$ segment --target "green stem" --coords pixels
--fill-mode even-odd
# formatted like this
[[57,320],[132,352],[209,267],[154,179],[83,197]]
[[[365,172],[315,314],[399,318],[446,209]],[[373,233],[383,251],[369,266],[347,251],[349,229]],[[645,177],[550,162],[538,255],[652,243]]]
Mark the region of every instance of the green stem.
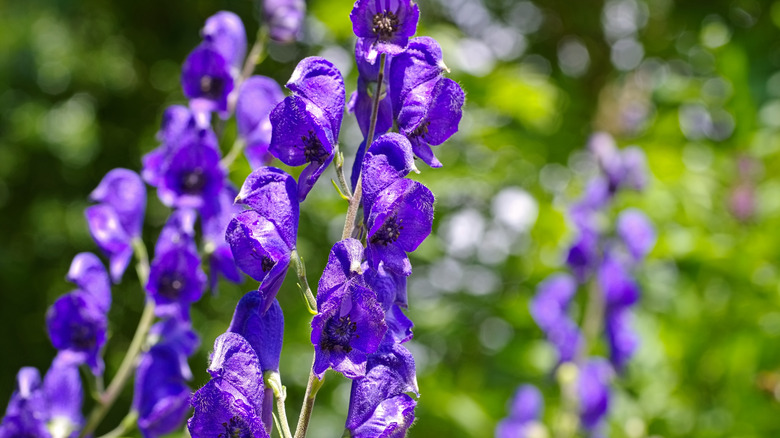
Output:
[[334,152],[335,158],[333,162],[336,172],[340,188],[342,194],[346,196],[349,200],[352,196],[351,190],[346,180],[343,170],[343,163],[344,165],[343,155],[338,144],[335,145]]
[[238,89],[242,82],[251,76],[258,64],[262,61],[265,45],[267,41],[268,33],[265,26],[261,26],[258,30],[255,42],[250,50],[249,54],[248,54],[240,76],[235,88]]
[[220,162],[220,165],[225,169],[229,169],[233,163],[240,155],[243,151],[245,146],[244,140],[240,138],[236,138],[230,150]]
[[138,412],[134,410],[131,410],[120,423],[116,428],[98,438],[117,438],[126,435],[130,431],[134,429],[137,425],[138,416]]
[[275,371],[269,371],[264,373],[264,379],[266,383],[273,391],[277,409],[278,419],[277,427],[282,437],[283,438],[293,438],[292,434],[290,430],[285,408],[286,394],[286,387],[283,387],[279,373]]
[[[149,330],[155,318],[153,301],[147,301],[135,333],[127,351],[114,378],[100,397],[88,418],[87,422],[80,435],[81,438],[91,435],[103,419],[116,400],[132,374],[138,357]],[[136,268],[141,285],[145,286],[148,281],[149,269],[148,253],[144,244],[140,238],[135,238],[132,243],[138,261]]]
[[317,393],[324,383],[324,377],[321,381],[311,370],[309,377],[303,403],[295,433],[295,438],[304,438],[306,435],[313,407]]

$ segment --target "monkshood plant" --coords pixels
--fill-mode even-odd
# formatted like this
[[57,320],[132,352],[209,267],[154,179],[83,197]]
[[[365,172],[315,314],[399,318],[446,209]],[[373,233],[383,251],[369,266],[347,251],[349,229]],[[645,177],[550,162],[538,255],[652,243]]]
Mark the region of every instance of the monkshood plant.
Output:
[[[332,369],[353,382],[343,437],[403,437],[413,423],[418,391],[413,357],[403,344],[411,339],[413,323],[403,312],[408,306],[406,283],[413,270],[408,257],[431,232],[435,197],[424,185],[407,177],[418,170],[415,158],[433,167],[443,166],[431,150],[457,131],[465,96],[459,85],[446,77],[440,45],[430,37],[414,37],[419,16],[418,6],[409,0],[357,1],[350,16],[357,39],[355,57],[359,73],[357,91],[347,100],[342,74],[330,61],[316,56],[301,60],[287,83],[288,95],[272,78],[252,75],[263,56],[268,38],[283,42],[295,40],[306,12],[301,0],[267,0],[264,5],[265,20],[249,53],[243,22],[237,15],[223,10],[205,20],[201,42],[182,63],[181,85],[189,104],[166,108],[158,135],[160,146],[144,156],[141,174],[127,169],[111,169],[89,197],[96,203],[85,210],[87,225],[99,249],[108,260],[108,270],[97,255],[83,252],[75,257],[66,278],[77,287],[51,305],[46,320],[49,336],[58,353],[43,379],[35,368],[22,368],[0,428],[0,438],[29,436],[58,438],[91,436],[134,375],[133,407],[122,422],[104,437],[120,436],[136,426],[145,438],[162,436],[186,426],[192,437],[270,437],[275,426],[282,438],[304,437],[326,370]],[[291,432],[285,408],[286,392],[279,367],[283,342],[283,311],[276,297],[291,266],[296,270],[306,309],[312,313],[311,332],[313,362],[295,434]],[[342,239],[334,244],[314,295],[297,244],[299,210],[324,171],[333,164],[338,194],[348,202]],[[193,393],[188,359],[199,348],[200,340],[190,321],[190,308],[208,289],[215,290],[220,276],[237,283],[244,280],[242,272],[260,284],[240,299],[224,333],[215,339],[207,370],[212,380]],[[145,291],[145,307],[129,349],[107,387],[102,386],[112,283],[120,282],[135,253],[137,276]],[[161,203],[173,209],[156,242],[151,263],[141,236],[147,197],[146,184],[155,188]],[[364,135],[349,179],[345,176],[339,134],[345,109],[354,114]],[[243,153],[253,170],[238,190],[226,178],[235,162]],[[239,137],[224,158],[220,146],[222,126],[234,116]],[[85,416],[82,412],[84,393],[79,366],[91,376],[95,408]],[[305,166],[298,178],[270,165],[276,159],[289,166]]]
[[[614,378],[621,376],[639,344],[639,339],[632,325],[632,308],[639,301],[640,289],[635,277],[635,272],[654,245],[656,238],[654,228],[642,211],[630,208],[620,211],[613,222],[610,206],[621,190],[630,189],[640,191],[647,185],[648,173],[643,150],[632,146],[619,150],[610,134],[596,133],[589,139],[588,150],[601,171],[588,183],[582,196],[570,209],[569,216],[578,233],[565,258],[570,272],[554,273],[540,283],[530,305],[531,315],[557,353],[556,372],[561,389],[561,405],[553,425],[556,436],[571,437],[579,431],[586,436],[606,436],[606,418],[610,403],[610,386]],[[496,438],[547,436],[546,428],[540,423],[544,402],[541,392],[533,385],[521,385],[510,403],[509,416],[500,422],[495,431]],[[585,295],[585,309],[578,325],[569,308],[579,291]],[[598,350],[601,338],[606,341],[610,359],[594,356],[592,352]]]

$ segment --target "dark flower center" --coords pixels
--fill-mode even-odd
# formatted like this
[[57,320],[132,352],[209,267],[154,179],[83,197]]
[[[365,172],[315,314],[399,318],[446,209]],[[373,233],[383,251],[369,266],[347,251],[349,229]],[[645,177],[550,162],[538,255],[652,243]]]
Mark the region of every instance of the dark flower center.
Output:
[[383,245],[385,246],[396,241],[400,236],[403,227],[400,220],[398,220],[396,214],[387,219],[382,226],[370,239],[370,243]]
[[324,336],[320,346],[325,350],[332,350],[338,347],[342,349],[345,353],[349,353],[352,349],[350,342],[356,330],[356,323],[351,321],[350,316],[348,315],[338,318],[332,318],[327,321],[324,330]]
[[409,137],[414,138],[425,138],[425,136],[428,132],[429,124],[430,126],[430,121],[424,121],[416,128],[409,134]]
[[261,263],[261,267],[263,271],[263,272],[267,272],[271,270],[275,265],[276,264],[270,257],[264,256],[262,259]]
[[319,139],[313,130],[309,130],[307,135],[300,136],[304,147],[304,155],[307,162],[311,162],[322,163],[326,160],[328,155]]
[[169,273],[163,275],[160,279],[158,285],[158,294],[165,298],[173,301],[178,299],[181,292],[185,286],[185,281],[183,277],[176,273]]
[[399,25],[399,19],[393,12],[387,11],[383,11],[373,16],[373,32],[378,36],[379,40],[384,41],[390,40],[398,29]]
[[217,438],[254,438],[250,427],[244,419],[238,416],[234,416],[227,422],[223,422],[222,425],[225,429],[225,433],[220,433]]
[[220,98],[222,94],[224,87],[224,83],[222,79],[213,77],[208,75],[201,76],[200,84],[200,88],[202,96],[211,99],[215,100]]
[[96,344],[95,333],[89,325],[73,323],[70,327],[70,344],[78,350],[90,350]]
[[184,173],[181,179],[181,184],[183,192],[187,194],[197,194],[201,192],[205,186],[207,180],[202,168],[198,168],[191,171]]

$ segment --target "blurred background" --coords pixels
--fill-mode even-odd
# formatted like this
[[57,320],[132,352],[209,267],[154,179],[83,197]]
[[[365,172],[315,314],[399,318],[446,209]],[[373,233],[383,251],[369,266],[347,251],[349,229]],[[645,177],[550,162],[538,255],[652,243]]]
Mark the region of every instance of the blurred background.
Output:
[[[560,268],[574,235],[566,210],[597,170],[583,146],[596,129],[612,133],[621,146],[636,144],[645,150],[652,175],[646,192],[620,194],[614,210],[631,205],[645,210],[657,228],[660,240],[641,270],[642,297],[636,319],[643,343],[624,377],[616,381],[608,431],[614,437],[766,437],[780,434],[780,231],[780,1],[724,0],[693,2],[667,0],[612,0],[606,1],[420,0],[421,22],[417,34],[434,36],[442,46],[446,62],[468,95],[459,133],[436,151],[445,168],[425,169],[419,177],[437,196],[435,231],[413,256],[414,272],[409,284],[410,317],[416,323],[415,338],[408,345],[415,355],[421,396],[411,437],[489,437],[507,410],[506,403],[519,383],[535,383],[546,394],[545,422],[553,421],[560,395],[550,371],[556,356],[527,312],[537,282]],[[226,8],[243,17],[250,41],[258,28],[257,5],[249,1],[187,0],[117,2],[52,0],[0,1],[0,321],[0,403],[3,407],[13,391],[15,374],[22,365],[46,370],[55,354],[45,332],[46,307],[72,287],[63,279],[75,253],[96,250],[83,217],[89,193],[114,166],[140,170],[140,157],[158,145],[154,137],[167,104],[186,103],[179,86],[180,63],[199,41],[199,30],[207,16]],[[256,72],[285,83],[300,57],[320,54],[335,63],[345,75],[348,94],[356,88],[349,0],[310,0],[304,41],[291,46],[273,46]],[[324,179],[302,207],[299,245],[313,285],[341,231],[346,205]],[[287,320],[281,372],[288,389],[288,415],[296,419],[310,364],[309,317],[290,274],[279,296]],[[257,286],[249,280],[240,286],[221,284],[218,296],[207,296],[193,307],[193,321],[202,338],[201,350],[191,361],[197,388],[207,382],[206,357],[215,337],[225,331],[239,296]],[[140,316],[144,296],[133,274],[113,289],[109,344],[106,351],[108,377],[114,374]],[[348,380],[329,372],[314,411],[311,438],[339,436],[343,428],[350,385]],[[169,212],[150,190],[144,239],[150,249]],[[97,433],[111,430],[126,413],[133,393],[128,387]],[[352,117],[346,117],[341,142],[347,156],[353,155],[361,136]],[[250,169],[243,160],[230,177],[239,185]],[[229,147],[236,130],[230,122],[223,148]]]

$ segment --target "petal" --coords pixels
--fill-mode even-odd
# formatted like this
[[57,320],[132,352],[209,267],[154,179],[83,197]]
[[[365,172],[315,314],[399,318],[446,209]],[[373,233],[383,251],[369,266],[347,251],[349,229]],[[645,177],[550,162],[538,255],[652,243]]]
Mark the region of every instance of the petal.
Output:
[[368,217],[377,195],[391,184],[407,175],[415,166],[411,145],[405,137],[396,133],[389,133],[380,136],[374,141],[363,159],[363,195],[364,215]]
[[396,274],[406,277],[411,276],[412,269],[411,264],[405,251],[397,245],[393,244],[384,245],[370,244],[367,248],[367,259],[373,268],[377,269],[382,262],[387,270],[389,270]]
[[407,96],[412,90],[424,83],[437,79],[446,69],[443,60],[441,48],[434,38],[426,37],[419,37],[411,40],[406,50],[402,53],[394,57],[389,71],[390,85],[390,94],[395,115],[397,116],[403,106]]
[[265,303],[262,295],[256,290],[243,295],[236,308],[231,322],[228,331],[236,333],[244,337],[249,343],[257,354],[263,372],[279,370],[279,361],[283,344],[284,326],[284,319],[282,310],[277,300],[273,300],[268,310],[264,312]]
[[110,267],[111,276],[115,284],[119,282],[132,256],[131,238],[127,233],[121,223],[118,215],[113,208],[105,204],[101,204],[88,207],[85,211],[85,215],[88,223],[90,233],[98,246],[111,260]]
[[607,362],[600,358],[591,358],[580,369],[577,385],[577,392],[579,400],[581,422],[586,429],[593,429],[598,425],[607,413],[609,406],[609,384],[612,372],[611,368]]
[[518,387],[512,399],[510,407],[510,418],[524,422],[529,422],[535,420],[540,419],[544,408],[544,399],[542,394],[536,386],[528,384],[525,384]]
[[224,119],[228,116],[228,96],[234,87],[234,83],[229,64],[221,53],[204,43],[197,47],[189,54],[182,67],[181,83],[185,96],[193,101],[194,105],[209,111],[219,111]]
[[256,413],[261,413],[264,399],[264,392],[263,373],[256,352],[245,338],[237,333],[228,332],[221,335],[215,340],[213,353],[211,355],[208,371],[212,378],[222,380],[230,384],[244,395]]
[[301,173],[299,177],[298,194],[298,198],[300,202],[304,201],[306,197],[324,171],[326,170],[331,163],[333,158],[332,152],[323,162],[316,161],[312,161]]
[[186,248],[176,248],[156,256],[151,264],[148,283],[145,288],[157,305],[155,312],[158,317],[170,316],[180,308],[186,310],[191,303],[199,300],[205,290],[206,276],[200,265],[201,260],[198,253]]
[[141,177],[136,173],[128,169],[118,168],[109,171],[90,195],[91,200],[110,205],[116,211],[123,226],[131,237],[137,237],[141,234],[146,204],[146,189]]
[[296,95],[292,95],[287,97],[271,111],[270,117],[272,128],[272,137],[269,152],[286,164],[292,166],[298,166],[311,161],[325,162],[328,156],[332,156],[334,140],[333,133],[329,125],[329,121],[321,109],[306,99]]
[[171,213],[159,235],[158,239],[155,246],[155,255],[165,253],[173,250],[182,248],[190,250],[192,252],[197,252],[197,247],[194,240],[195,234],[194,225],[197,219],[197,213],[191,209],[178,209]]
[[269,28],[269,36],[275,41],[285,43],[290,43],[299,38],[302,26],[305,20],[306,10],[306,3],[302,0],[266,0],[262,2],[264,16]]
[[246,33],[242,22],[238,15],[232,12],[226,11],[220,11],[213,15],[207,19],[201,33],[206,45],[221,54],[224,59],[234,68],[236,73],[240,70],[245,57],[247,44],[246,37]]
[[298,95],[307,99],[322,110],[329,121],[333,139],[338,139],[345,106],[345,88],[343,78],[340,72],[332,63],[321,57],[307,57],[300,61],[287,83],[286,87]]
[[80,430],[85,421],[81,412],[84,395],[78,366],[60,353],[53,361],[43,381],[43,393],[48,403],[48,413],[52,422],[56,422],[63,430],[63,436],[69,436],[73,433]]
[[458,83],[448,78],[442,78],[438,80],[433,91],[433,99],[427,112],[426,119],[427,127],[415,136],[412,133],[408,134],[415,138],[409,140],[413,141],[423,142],[430,145],[439,145],[451,137],[458,129],[459,122],[462,116],[462,110],[465,100],[465,95],[462,89]]
[[177,208],[203,208],[206,199],[216,198],[224,185],[225,173],[219,163],[220,155],[215,134],[209,129],[193,129],[181,142],[177,150],[173,152],[163,172],[163,179],[158,188],[158,196],[165,205]]
[[646,215],[641,211],[637,209],[626,209],[620,213],[617,219],[616,230],[618,234],[636,261],[643,259],[655,244],[656,238],[655,230]]
[[370,417],[363,423],[351,430],[351,437],[356,438],[372,438],[376,437],[399,438],[405,437],[408,429],[414,421],[414,412],[417,402],[409,396],[405,394],[401,394],[397,396],[383,401],[378,405]]
[[169,347],[161,345],[156,345],[142,355],[136,370],[133,406],[139,413],[138,427],[145,437],[152,437],[161,436],[173,431],[181,426],[189,410],[190,389],[187,385],[184,378],[180,373],[180,362],[178,353]]
[[98,257],[92,253],[84,252],[76,255],[72,262],[66,278],[80,289],[93,297],[95,302],[103,311],[107,313],[111,305],[111,283],[107,272],[104,266]]
[[[381,243],[391,241],[407,252],[413,252],[430,233],[432,228],[434,197],[428,188],[418,182],[405,179],[401,179],[389,186],[378,195],[370,213],[367,223],[369,230],[367,239],[371,246],[388,246]],[[394,229],[389,231],[389,227]]]
[[299,215],[298,189],[294,178],[282,170],[271,167],[263,167],[252,172],[246,179],[235,201],[238,204],[246,205],[275,225],[284,240],[290,248],[295,248]]
[[270,112],[284,97],[282,90],[278,83],[272,79],[264,76],[251,76],[241,86],[236,105],[236,121],[239,135],[247,140],[251,136],[256,139],[259,135],[266,139],[266,144],[270,143],[271,135]]
[[236,265],[256,281],[263,282],[270,279],[271,274],[278,265],[283,268],[282,277],[289,263],[291,250],[282,239],[273,223],[269,221],[255,211],[249,210],[238,215],[229,223],[226,235],[226,239],[230,246]]
[[361,242],[355,239],[349,238],[338,242],[333,246],[329,254],[328,261],[318,284],[317,293],[318,302],[324,302],[327,298],[327,294],[336,288],[342,286],[350,279],[360,275],[363,258],[364,249]]
[[88,364],[96,375],[101,375],[103,371],[103,362],[98,353],[106,341],[107,317],[87,293],[79,291],[75,291],[59,297],[47,311],[46,320],[49,336],[54,347],[59,350],[66,350],[83,355],[80,357]]
[[235,436],[240,437],[269,438],[259,415],[242,394],[235,389],[232,385],[220,379],[213,379],[195,393],[191,401],[194,408],[194,416],[188,420],[188,430],[193,438],[213,438],[221,435],[229,437]]

